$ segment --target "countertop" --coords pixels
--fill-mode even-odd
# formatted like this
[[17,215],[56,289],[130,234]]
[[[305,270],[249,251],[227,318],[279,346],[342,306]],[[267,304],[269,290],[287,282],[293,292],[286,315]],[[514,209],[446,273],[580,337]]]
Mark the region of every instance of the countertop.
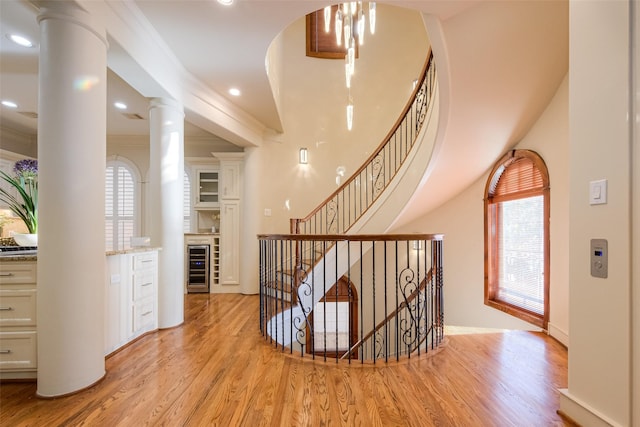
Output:
[[157,251],[161,250],[161,247],[137,247],[135,248],[130,248],[121,250],[109,251],[106,252],[106,256],[118,255],[122,254],[135,253],[153,251]]
[[185,236],[200,236],[198,235],[206,236],[210,235],[211,236],[215,236],[219,235],[219,232],[211,233],[213,232],[202,232],[200,233],[184,233]]
[[[37,254],[31,254],[33,253],[25,254],[21,253],[19,252],[7,252],[0,255],[0,262],[37,261]],[[110,251],[105,252],[106,256],[118,255],[132,253],[144,252],[161,250],[161,247],[138,247],[136,248],[131,248],[122,250]]]
[[11,262],[26,261],[36,261],[37,259],[37,254],[4,253],[5,254],[0,255],[0,262],[4,262],[7,261]]

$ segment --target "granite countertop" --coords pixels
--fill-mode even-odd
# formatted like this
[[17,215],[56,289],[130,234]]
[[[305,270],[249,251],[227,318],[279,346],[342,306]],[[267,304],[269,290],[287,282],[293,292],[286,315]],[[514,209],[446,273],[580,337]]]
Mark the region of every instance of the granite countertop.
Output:
[[[31,249],[27,251],[14,251],[0,252],[0,261],[12,261],[16,262],[21,261],[37,261],[37,256],[36,249]],[[12,237],[4,237],[0,239],[0,246],[16,247],[18,246],[15,241]]]
[[158,251],[162,249],[159,247],[134,247],[136,248],[131,248],[120,250],[108,251],[106,252],[106,256],[125,254],[131,253],[135,253],[153,251]]
[[[37,261],[37,253],[29,253],[25,254],[18,251],[16,252],[7,252],[0,254],[0,262],[7,261],[11,262],[26,261]],[[112,251],[106,251],[106,256],[118,255],[123,254],[144,252],[162,250],[158,247],[138,247],[128,249]]]
[[184,233],[185,236],[190,236],[209,235],[216,236],[220,234],[219,232],[211,233],[213,232],[199,232],[195,233]]
[[15,253],[5,253],[1,255],[0,256],[0,262],[5,261],[17,262],[20,261],[37,261],[37,254],[23,254],[17,253],[13,252]]

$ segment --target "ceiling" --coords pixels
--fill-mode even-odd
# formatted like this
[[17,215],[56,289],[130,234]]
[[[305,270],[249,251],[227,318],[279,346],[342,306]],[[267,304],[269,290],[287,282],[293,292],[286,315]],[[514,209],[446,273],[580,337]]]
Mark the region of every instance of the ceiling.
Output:
[[[130,105],[126,112],[147,118],[148,98],[174,96],[185,105],[185,136],[219,138],[242,147],[259,145],[271,135],[277,135],[283,128],[267,73],[265,61],[270,44],[291,22],[328,4],[324,1],[310,0],[288,1],[238,0],[231,6],[223,6],[215,0],[75,0],[95,16],[104,16],[109,41],[108,62],[108,135],[148,135],[148,121],[129,119],[110,106],[118,99]],[[423,12],[438,69],[443,116],[439,125],[439,142],[427,175],[415,196],[411,211],[405,215],[405,222],[452,197],[486,172],[497,158],[521,139],[544,110],[567,74],[568,66],[568,0],[459,0],[388,1]],[[16,31],[38,42],[35,1],[0,0],[0,99],[13,99],[20,106],[16,110],[0,107],[0,126],[35,135],[38,120],[28,116],[37,111],[38,48],[20,48],[6,38],[4,34]],[[243,94],[237,98],[228,94],[229,87],[238,87]],[[165,71],[170,68],[179,77],[176,81]]]
[[[129,2],[112,1],[111,4],[124,3],[129,13],[133,10],[152,27],[188,74],[225,102],[232,104],[266,129],[279,133],[283,130],[265,68],[265,56],[271,42],[288,24],[310,12],[327,4],[322,1],[256,1],[238,0],[231,6],[220,5],[216,0],[181,1],[173,0],[138,0]],[[15,110],[4,107],[0,110],[0,126],[35,135],[37,126],[37,87],[39,30],[35,1],[17,0],[1,0],[0,8],[0,99],[11,99],[19,105]],[[137,116],[147,119],[148,97],[165,95],[136,82],[136,78],[127,74],[127,66],[122,66],[123,57],[127,57],[124,61],[133,62],[119,40],[109,33],[110,48],[108,61],[110,68],[122,71],[121,76],[110,70],[108,74],[108,118],[107,127],[109,135],[148,135],[148,122],[131,118]],[[203,120],[190,120],[190,111],[186,111],[185,136],[211,136],[216,127],[207,128]],[[471,3],[460,1],[449,5],[433,2],[433,7],[446,17]],[[19,47],[5,36],[10,33],[22,34],[36,43],[34,48]],[[111,107],[118,99],[129,105],[126,111],[119,111]],[[238,87],[243,92],[239,98],[227,94],[230,87]],[[92,8],[95,1],[78,1],[84,8]],[[191,121],[198,121],[199,127]]]

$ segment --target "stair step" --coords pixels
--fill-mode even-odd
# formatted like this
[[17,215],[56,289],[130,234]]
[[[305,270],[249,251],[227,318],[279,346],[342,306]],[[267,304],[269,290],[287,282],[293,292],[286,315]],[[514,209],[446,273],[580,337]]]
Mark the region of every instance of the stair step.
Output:
[[285,270],[279,270],[278,273],[281,274],[288,276],[292,278],[295,276],[296,272],[297,271],[303,274],[303,277],[307,275],[309,271],[310,270],[301,270],[303,271],[292,269],[287,269]]
[[292,285],[293,284],[280,281],[271,281],[266,284],[266,287],[270,289],[274,289],[278,291],[282,291],[286,293],[291,293],[292,291]]

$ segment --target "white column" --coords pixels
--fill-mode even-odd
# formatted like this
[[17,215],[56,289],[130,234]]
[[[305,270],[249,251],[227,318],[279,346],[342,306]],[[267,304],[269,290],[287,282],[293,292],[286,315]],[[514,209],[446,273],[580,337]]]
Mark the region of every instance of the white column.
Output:
[[156,98],[151,101],[149,118],[150,122],[150,138],[149,209],[151,245],[163,248],[159,253],[158,322],[160,328],[170,328],[181,324],[184,319],[184,285],[183,187],[184,165],[184,114],[182,105],[173,100]]
[[37,269],[38,396],[55,396],[67,394],[89,386],[104,377],[104,282],[105,278],[104,187],[106,155],[106,61],[107,43],[103,24],[70,2],[45,2],[38,17],[41,39],[39,64],[38,149],[39,171],[39,241]]

